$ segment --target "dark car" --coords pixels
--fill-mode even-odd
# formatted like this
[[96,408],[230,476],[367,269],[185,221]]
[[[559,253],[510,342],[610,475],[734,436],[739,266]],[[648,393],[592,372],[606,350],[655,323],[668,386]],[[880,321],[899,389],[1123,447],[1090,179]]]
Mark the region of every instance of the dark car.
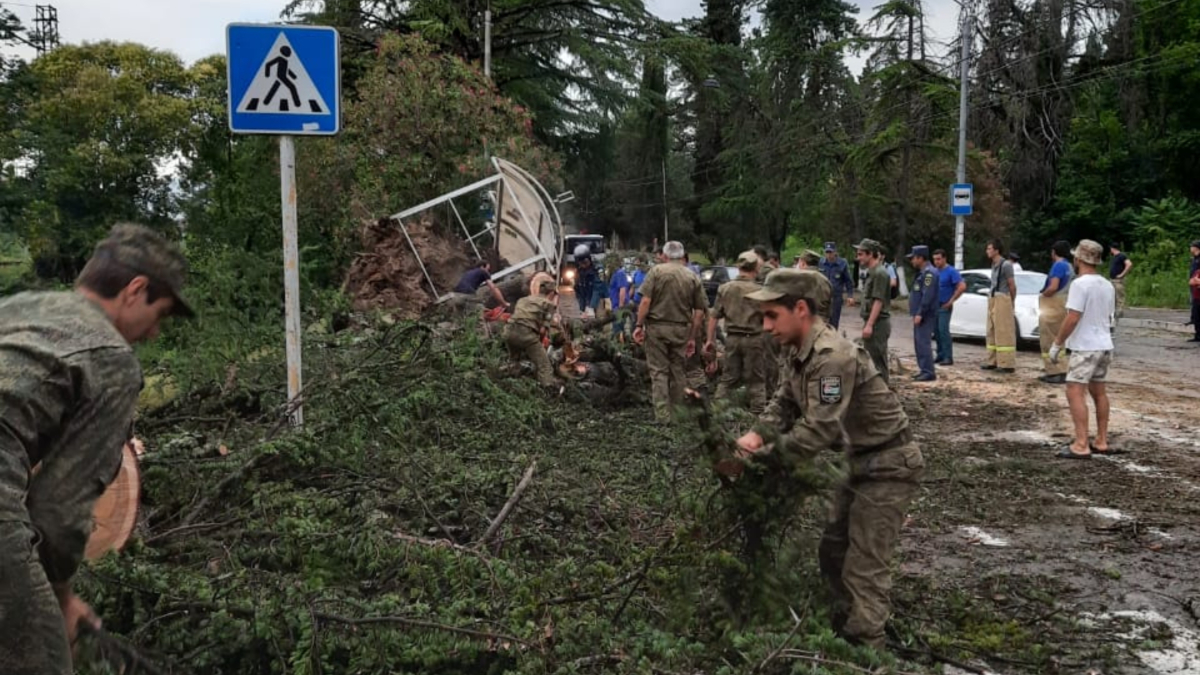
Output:
[[714,305],[718,289],[721,285],[738,277],[738,268],[731,266],[710,266],[702,268],[700,276],[708,299],[709,306]]

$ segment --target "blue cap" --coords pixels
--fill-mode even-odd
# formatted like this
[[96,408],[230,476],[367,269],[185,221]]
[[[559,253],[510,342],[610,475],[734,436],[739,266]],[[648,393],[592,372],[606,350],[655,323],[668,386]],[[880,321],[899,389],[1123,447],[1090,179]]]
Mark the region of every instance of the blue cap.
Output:
[[824,252],[836,252],[836,247],[835,242],[830,241],[824,243]]
[[929,259],[930,255],[929,247],[925,245],[917,245],[912,248],[912,251],[905,257],[910,258],[919,256],[927,260]]

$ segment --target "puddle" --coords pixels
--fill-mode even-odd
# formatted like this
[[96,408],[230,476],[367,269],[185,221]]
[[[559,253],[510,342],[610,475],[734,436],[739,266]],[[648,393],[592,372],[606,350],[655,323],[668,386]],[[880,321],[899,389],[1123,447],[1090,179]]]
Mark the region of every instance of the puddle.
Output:
[[1165,617],[1153,611],[1123,610],[1090,617],[1097,621],[1120,618],[1130,619],[1141,624],[1132,628],[1129,632],[1119,636],[1134,642],[1144,642],[1150,624],[1166,624],[1172,632],[1171,640],[1158,649],[1149,649],[1135,652],[1139,659],[1149,668],[1163,675],[1193,675],[1200,672],[1200,633],[1185,626],[1179,622]]
[[1138,464],[1134,462],[1113,457],[1108,457],[1098,456],[1098,458],[1114,463],[1126,470],[1148,476],[1158,476],[1162,473],[1156,468]]
[[990,534],[975,526],[965,526],[960,528],[960,533],[972,542],[977,542],[981,545],[991,547],[1007,547],[1010,545],[1008,541],[1004,539]]
[[1012,430],[1008,431],[988,432],[962,434],[957,438],[969,442],[1004,441],[1024,443],[1053,444],[1062,443],[1061,439],[1057,439],[1050,434],[1036,430]]
[[1104,507],[1088,507],[1087,511],[1103,519],[1117,521],[1131,520],[1130,516],[1116,509]]

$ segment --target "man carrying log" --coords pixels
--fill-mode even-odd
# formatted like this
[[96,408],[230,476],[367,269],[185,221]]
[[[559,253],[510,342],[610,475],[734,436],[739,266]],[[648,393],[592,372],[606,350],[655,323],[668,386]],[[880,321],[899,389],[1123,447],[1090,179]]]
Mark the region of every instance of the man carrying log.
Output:
[[[80,563],[91,532],[93,505],[121,467],[123,445],[131,438],[132,416],[142,384],[141,369],[130,345],[155,338],[165,317],[193,315],[181,296],[187,265],[180,251],[152,230],[138,225],[121,224],[101,241],[77,280],[74,292],[24,292],[0,302],[0,665],[6,675],[67,675],[72,672],[71,649],[81,622],[99,628],[99,621],[89,605],[72,593],[71,580]],[[30,468],[40,463],[41,468],[34,476]]]

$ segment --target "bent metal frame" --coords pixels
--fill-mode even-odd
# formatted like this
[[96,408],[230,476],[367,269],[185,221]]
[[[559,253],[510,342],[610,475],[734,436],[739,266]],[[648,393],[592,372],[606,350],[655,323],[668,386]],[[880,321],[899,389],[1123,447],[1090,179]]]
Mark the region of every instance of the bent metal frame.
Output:
[[[515,273],[530,269],[533,273],[545,271],[557,279],[565,232],[556,205],[570,198],[554,199],[532,175],[517,165],[497,157],[492,159],[496,174],[390,216],[400,227],[437,301],[442,302],[452,294],[438,289],[410,236],[406,221],[421,218],[424,214],[444,206],[458,224],[477,257],[482,258],[477,240],[491,235],[493,247],[501,258],[509,261],[509,266],[492,274],[490,279],[497,281]],[[480,191],[484,191],[483,199],[491,203],[493,216],[483,222],[483,228],[473,233],[463,218],[455,201],[471,197],[478,199]]]

